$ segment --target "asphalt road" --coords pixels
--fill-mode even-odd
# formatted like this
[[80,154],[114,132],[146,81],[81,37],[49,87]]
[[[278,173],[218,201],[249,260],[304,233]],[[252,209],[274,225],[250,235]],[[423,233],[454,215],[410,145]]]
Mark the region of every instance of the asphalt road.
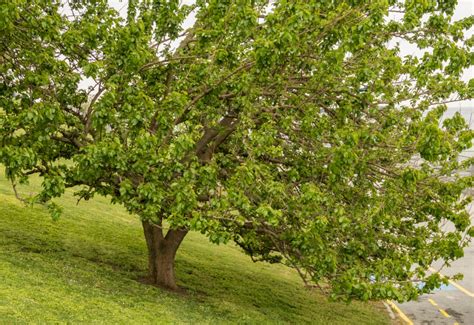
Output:
[[[465,324],[474,325],[474,239],[465,250],[465,256],[459,260],[455,261],[450,268],[443,268],[440,273],[444,275],[452,275],[458,273],[464,274],[463,280],[452,282],[448,285],[441,288],[430,294],[421,296],[418,301],[414,301],[397,305],[399,309],[405,316],[405,322],[408,324],[417,324],[429,325],[448,324],[452,325],[457,324]],[[432,265],[434,271],[439,270],[441,263]],[[474,225],[474,207],[471,207],[471,219]]]

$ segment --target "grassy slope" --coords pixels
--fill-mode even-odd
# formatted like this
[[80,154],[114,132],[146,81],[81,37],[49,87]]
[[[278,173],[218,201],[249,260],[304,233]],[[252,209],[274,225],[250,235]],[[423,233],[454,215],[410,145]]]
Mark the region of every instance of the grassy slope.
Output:
[[[0,323],[55,322],[122,323],[288,323],[339,324],[383,324],[389,321],[384,312],[371,305],[358,303],[348,304],[327,302],[319,293],[305,290],[294,272],[282,266],[251,262],[239,249],[231,245],[217,246],[210,244],[202,235],[193,233],[187,236],[177,256],[177,274],[180,284],[188,289],[186,296],[169,293],[136,281],[146,273],[146,255],[143,236],[138,220],[119,207],[110,205],[106,199],[97,199],[77,205],[71,194],[58,201],[66,210],[59,221],[53,222],[43,207],[26,208],[15,198],[4,175],[0,173]],[[24,187],[23,191],[34,191],[35,183],[28,188]]]

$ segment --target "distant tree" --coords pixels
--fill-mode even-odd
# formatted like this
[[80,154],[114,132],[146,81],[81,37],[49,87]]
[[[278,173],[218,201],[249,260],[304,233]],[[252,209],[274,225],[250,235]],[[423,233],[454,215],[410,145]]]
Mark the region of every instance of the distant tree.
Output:
[[[61,209],[51,201],[72,186],[79,198],[86,200],[99,193],[141,218],[149,254],[149,276],[152,283],[175,290],[174,258],[187,231],[200,231],[216,244],[233,241],[255,260],[283,263],[296,269],[307,284],[318,285],[336,299],[411,299],[440,285],[445,279],[425,271],[438,258],[448,263],[462,256],[472,234],[463,191],[472,185],[472,178],[457,176],[456,171],[470,165],[472,161],[458,162],[459,153],[472,145],[473,133],[459,114],[440,123],[448,101],[473,98],[474,82],[462,82],[461,75],[473,62],[473,38],[465,39],[464,32],[474,24],[473,16],[455,22],[452,17],[457,1],[335,0],[197,0],[191,5],[180,5],[180,0],[128,1],[125,19],[104,0],[91,1],[11,0],[0,3],[0,160],[13,184],[24,182],[34,173],[42,176],[42,190],[29,201],[45,203],[56,217]],[[412,45],[421,55],[401,55],[399,42]],[[411,163],[418,156],[420,164]]]

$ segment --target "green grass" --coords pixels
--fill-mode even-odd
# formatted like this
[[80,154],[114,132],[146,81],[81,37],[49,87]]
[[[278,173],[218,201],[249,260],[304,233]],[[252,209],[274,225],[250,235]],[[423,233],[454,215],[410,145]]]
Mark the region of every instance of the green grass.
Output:
[[[174,294],[136,281],[146,274],[146,251],[141,228],[137,218],[126,213],[121,207],[111,205],[103,197],[76,205],[76,199],[69,193],[58,202],[64,207],[64,213],[58,221],[53,221],[43,207],[27,208],[16,199],[4,175],[0,173],[0,324],[43,323],[113,323],[130,324],[167,323],[242,323],[388,324],[389,320],[384,311],[374,304],[353,303],[349,304],[328,302],[320,293],[304,289],[295,272],[283,266],[252,262],[234,245],[212,245],[200,234],[192,233],[188,235],[178,253],[176,266],[179,284],[187,289],[187,294]],[[21,189],[26,193],[34,191],[37,183]]]

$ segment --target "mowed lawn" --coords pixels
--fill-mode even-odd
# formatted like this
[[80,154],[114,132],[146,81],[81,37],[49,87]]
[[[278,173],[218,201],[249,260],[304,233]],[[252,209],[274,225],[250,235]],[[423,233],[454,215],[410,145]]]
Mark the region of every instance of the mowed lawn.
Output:
[[[146,249],[138,217],[127,214],[120,206],[112,205],[104,197],[76,204],[77,199],[70,192],[57,202],[65,208],[59,221],[53,221],[43,206],[27,207],[17,201],[0,165],[0,324],[43,323],[99,323],[142,324],[181,323],[204,324],[250,323],[257,324],[289,323],[334,324],[388,324],[389,320],[384,309],[377,304],[353,303],[349,304],[328,302],[319,292],[305,289],[295,272],[283,266],[253,262],[236,247],[230,244],[217,246],[209,243],[203,235],[192,233],[188,235],[178,253],[176,266],[179,285],[187,289],[187,294],[175,294],[138,282],[146,273]],[[35,183],[20,188],[24,194],[33,193],[39,184],[37,179]]]

